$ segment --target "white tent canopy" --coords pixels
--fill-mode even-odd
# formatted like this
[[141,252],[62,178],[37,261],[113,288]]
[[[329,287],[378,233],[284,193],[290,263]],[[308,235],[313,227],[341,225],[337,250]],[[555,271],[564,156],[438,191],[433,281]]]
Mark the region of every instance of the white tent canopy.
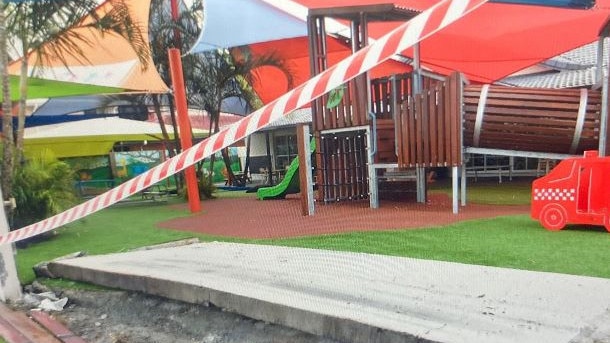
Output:
[[[156,136],[161,136],[161,132],[160,125],[156,123],[123,119],[116,117],[106,117],[102,118],[86,120],[34,127],[25,129],[25,139],[47,138],[70,137],[98,136],[109,135],[125,135],[142,134]],[[198,129],[194,129],[195,133],[204,134],[208,131]]]
[[[201,34],[189,53],[197,53],[222,48],[236,47],[255,43],[307,36],[307,22],[308,8],[292,0],[203,0],[205,22]],[[350,32],[348,27],[332,19],[326,19],[326,33],[349,36]],[[236,23],[230,26],[226,23]]]
[[[57,158],[62,158],[88,156],[99,156],[109,154],[116,142],[140,141],[158,141],[162,139],[162,132],[158,123],[138,121],[113,117],[102,118],[85,120],[33,127],[25,129],[25,154],[29,156],[36,156],[50,152]],[[207,136],[207,130],[193,129],[194,136]],[[172,133],[169,138],[174,138]]]

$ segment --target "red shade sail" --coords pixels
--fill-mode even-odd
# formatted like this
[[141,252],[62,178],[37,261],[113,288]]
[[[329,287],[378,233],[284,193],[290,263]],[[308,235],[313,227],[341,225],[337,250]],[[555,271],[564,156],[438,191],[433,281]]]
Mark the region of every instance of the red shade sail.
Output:
[[[610,15],[610,0],[598,0],[593,8],[588,10],[580,10],[538,6],[495,3],[488,3],[421,43],[420,47],[422,66],[443,74],[453,71],[459,71],[467,75],[471,81],[494,82],[523,69],[577,47],[591,42],[597,39],[599,31]],[[423,10],[438,2],[437,0],[393,0],[396,5],[407,8]],[[346,6],[342,0],[294,0],[299,3],[310,8],[337,6]],[[372,23],[369,30],[371,37],[377,38],[398,25],[397,23]],[[352,0],[349,5],[358,5],[384,3],[389,1],[377,0]],[[406,56],[413,56],[412,51],[404,51]]]
[[[251,52],[255,55],[261,55],[267,53],[274,53],[278,57],[284,60],[291,73],[294,80],[294,85],[298,85],[310,79],[310,64],[308,48],[308,41],[307,37],[300,37],[288,39],[255,44],[250,46]],[[287,81],[282,71],[273,67],[263,67],[255,70],[256,79],[253,85],[264,104],[274,100],[288,91]],[[328,37],[328,60],[329,66],[334,65],[351,54],[350,48],[336,39]],[[370,74],[372,78],[376,78],[395,74],[404,73],[412,69],[411,67],[405,64],[394,61],[388,61],[373,69]]]
[[[489,3],[422,42],[419,47],[422,67],[446,75],[454,71],[461,71],[473,82],[490,83],[572,49],[596,40],[600,30],[610,15],[610,0],[598,0],[594,8],[586,10],[500,3]],[[258,41],[250,46],[254,54],[274,53],[285,60],[293,73],[295,84],[299,84],[309,79],[310,73],[307,38],[303,36],[284,39],[269,38],[266,42]],[[275,2],[282,1],[282,6],[305,6],[298,11],[298,21],[305,25],[306,9],[379,4],[392,2],[397,6],[420,11],[432,6],[441,0],[353,0],[346,4],[344,0],[255,0],[272,6],[280,6]],[[272,68],[260,68],[256,73],[260,76],[254,85],[265,104],[288,91],[285,79],[281,72]],[[346,43],[334,38],[328,38],[329,66],[350,55],[350,49]],[[409,71],[411,67],[391,60],[373,70],[372,78]],[[400,24],[396,22],[370,22],[368,35],[375,40]],[[273,21],[277,11],[273,9],[262,20]],[[403,51],[404,56],[413,58],[413,50]],[[343,29],[340,34],[349,34]]]

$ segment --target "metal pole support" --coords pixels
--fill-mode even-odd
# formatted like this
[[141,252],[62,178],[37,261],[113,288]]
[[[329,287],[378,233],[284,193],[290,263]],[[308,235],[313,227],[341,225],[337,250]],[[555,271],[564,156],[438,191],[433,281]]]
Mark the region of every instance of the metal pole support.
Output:
[[[192,146],[192,140],[190,122],[188,116],[188,109],[181,57],[178,49],[173,48],[168,50],[170,69],[176,106],[178,114],[181,143],[183,151]],[[190,166],[185,169],[185,175],[189,205],[191,213],[196,213],[201,211],[201,206],[196,174],[194,166]]]

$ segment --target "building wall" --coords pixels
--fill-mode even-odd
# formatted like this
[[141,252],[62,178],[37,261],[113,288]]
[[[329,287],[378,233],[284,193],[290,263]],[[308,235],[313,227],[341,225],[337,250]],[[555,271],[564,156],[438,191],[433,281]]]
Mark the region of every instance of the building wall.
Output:
[[[250,152],[251,160],[255,160],[259,161],[267,156],[265,134],[266,136],[266,132],[260,132],[252,134],[251,143]],[[296,130],[293,126],[292,128],[286,128],[278,129],[271,131],[267,131],[269,134],[270,144],[270,148],[272,159],[272,169],[275,170],[282,167],[280,166],[276,166],[277,154],[277,150],[275,144],[276,138],[280,136],[295,136],[296,140]],[[251,170],[252,173],[258,173],[260,170],[253,168]]]

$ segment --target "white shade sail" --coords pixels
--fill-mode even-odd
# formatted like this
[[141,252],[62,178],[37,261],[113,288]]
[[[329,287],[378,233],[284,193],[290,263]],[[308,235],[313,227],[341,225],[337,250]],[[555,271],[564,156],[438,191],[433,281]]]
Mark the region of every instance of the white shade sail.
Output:
[[203,4],[204,8],[204,24],[202,32],[198,40],[190,52],[194,53],[249,44],[259,42],[306,36],[307,32],[306,18],[307,12],[306,8],[291,1],[281,1],[285,3],[279,7],[275,5],[278,1],[255,0],[205,0]]

